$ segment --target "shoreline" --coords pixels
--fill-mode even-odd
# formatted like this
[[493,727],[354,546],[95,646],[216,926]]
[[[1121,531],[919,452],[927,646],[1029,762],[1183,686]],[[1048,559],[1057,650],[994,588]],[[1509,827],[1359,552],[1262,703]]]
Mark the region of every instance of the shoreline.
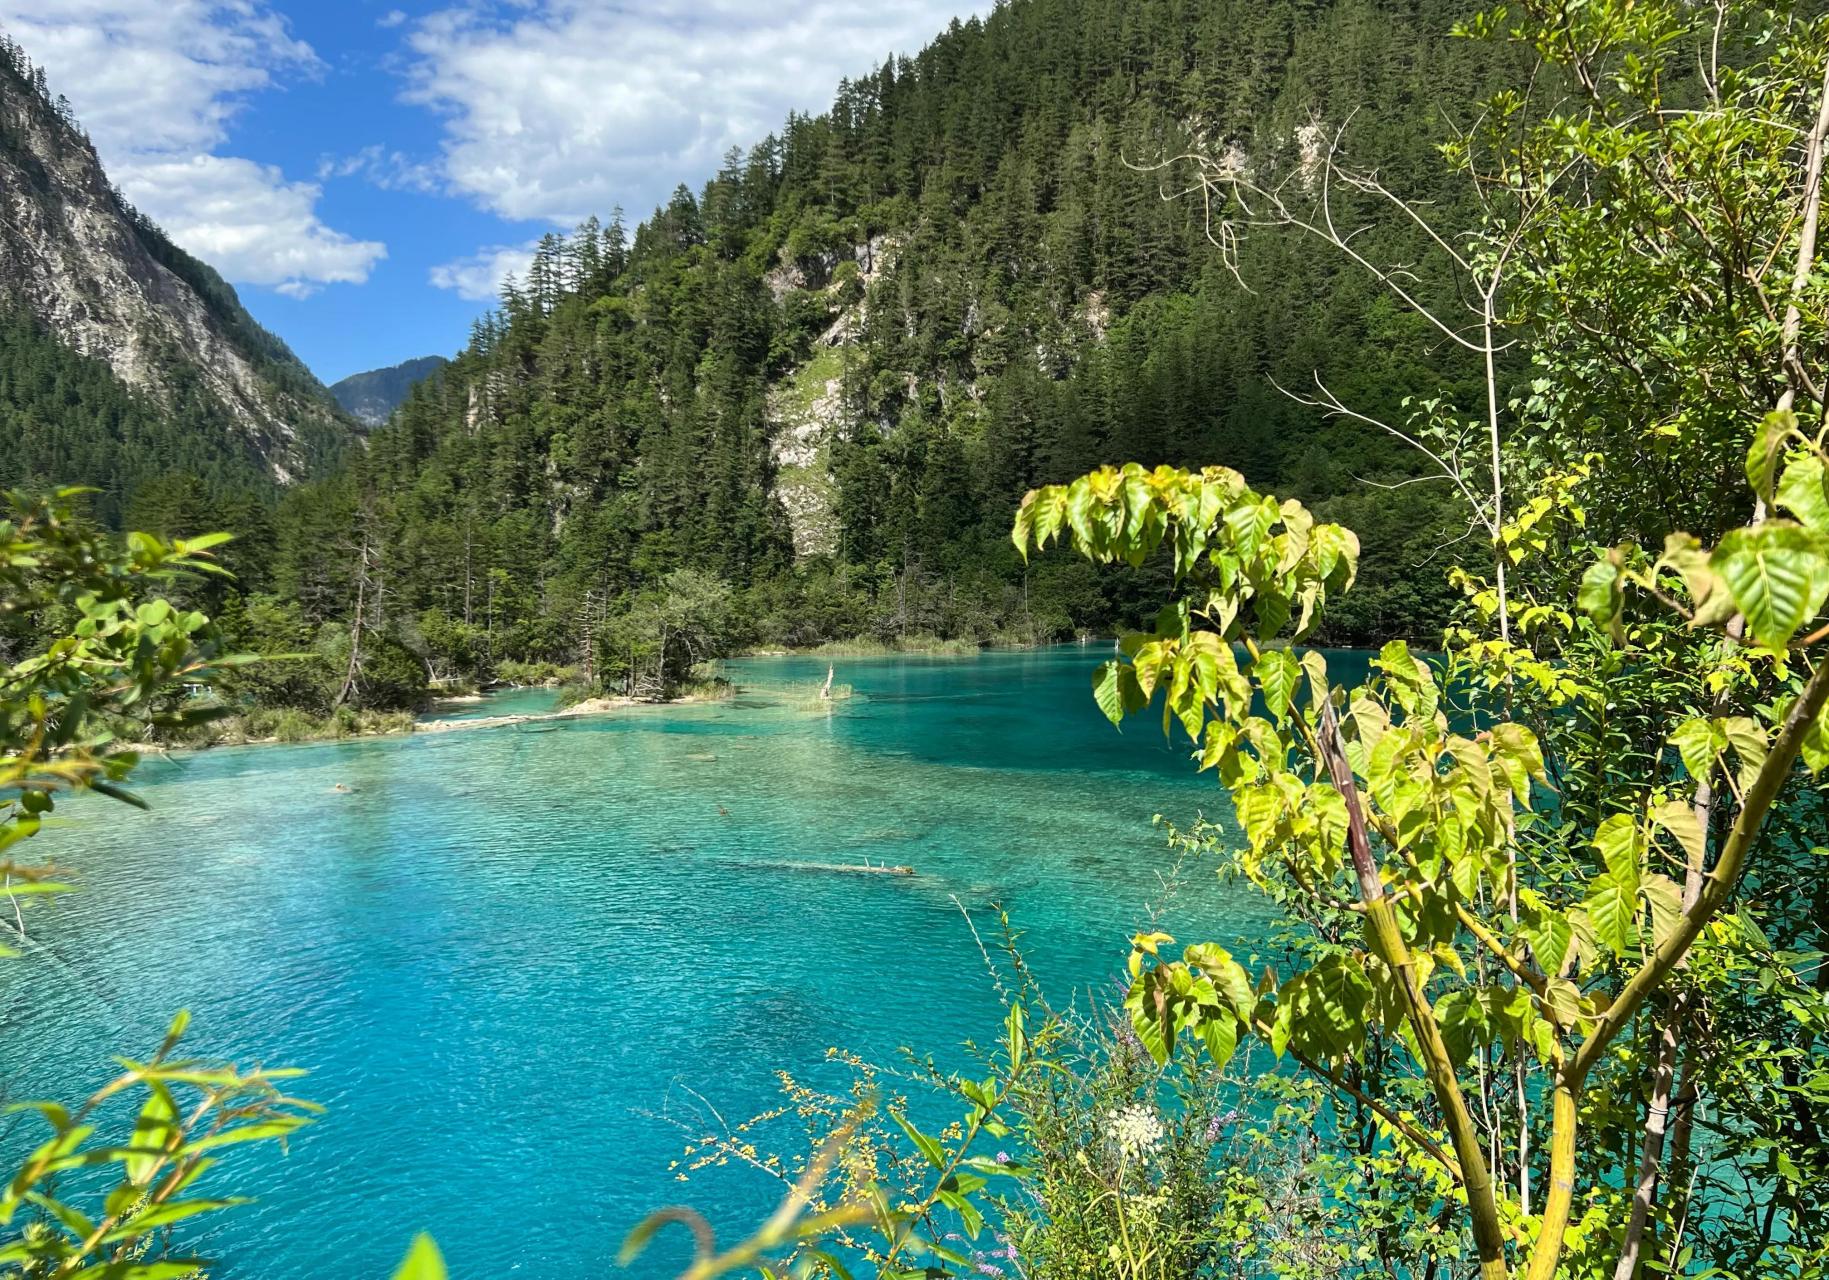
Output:
[[[545,712],[512,713],[496,716],[413,721],[403,727],[354,731],[345,733],[329,732],[296,738],[239,736],[206,743],[153,743],[133,744],[142,754],[172,756],[229,748],[263,746],[304,746],[400,738],[447,733],[466,729],[502,727],[515,724],[589,718],[637,707],[666,707],[704,704],[723,700],[726,694],[711,698],[694,692],[662,703],[624,697],[586,699],[566,708]],[[486,696],[478,695],[475,701],[486,701]],[[456,699],[439,699],[448,703]]]

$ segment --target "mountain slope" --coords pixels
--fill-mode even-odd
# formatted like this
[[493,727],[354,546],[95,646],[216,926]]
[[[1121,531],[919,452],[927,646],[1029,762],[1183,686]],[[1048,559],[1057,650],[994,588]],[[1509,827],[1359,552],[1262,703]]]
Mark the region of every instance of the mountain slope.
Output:
[[415,386],[449,363],[443,356],[428,356],[406,361],[394,366],[354,374],[331,385],[330,392],[342,408],[359,422],[371,427],[383,424],[407,397]]
[[[1229,156],[1267,178],[1301,172],[1304,128],[1352,120],[1352,155],[1454,226],[1467,198],[1436,152],[1446,113],[1507,77],[1502,55],[1447,34],[1468,7],[1453,0],[1010,0],[984,19],[955,24],[917,57],[896,59],[844,85],[828,114],[793,118],[695,193],[684,188],[629,236],[618,221],[549,240],[443,377],[421,386],[374,441],[356,480],[381,541],[394,610],[448,641],[453,666],[507,650],[575,661],[591,610],[635,598],[678,568],[709,570],[742,589],[756,640],[792,644],[857,633],[1040,637],[1127,623],[1151,588],[1059,555],[1024,565],[1008,542],[1010,516],[1025,489],[1114,461],[1237,466],[1253,482],[1358,528],[1366,544],[1361,586],[1329,620],[1334,640],[1434,634],[1450,602],[1440,566],[1466,529],[1448,494],[1416,483],[1418,459],[1382,433],[1279,395],[1319,375],[1356,409],[1404,421],[1406,398],[1438,392],[1430,333],[1349,265],[1288,234],[1251,235],[1239,249],[1235,279],[1193,199],[1163,197],[1184,175],[1149,170],[1149,162],[1196,149]],[[1453,301],[1419,232],[1389,221],[1358,244],[1387,260],[1418,262],[1417,292]]]
[[[0,403],[24,444],[0,463],[0,484],[90,482],[117,496],[143,475],[194,462],[205,476],[247,483],[286,484],[330,463],[353,438],[353,429],[324,389],[283,343],[256,323],[217,273],[179,249],[113,189],[90,143],[19,47],[0,37],[0,310],[7,312],[14,374],[25,345],[51,344],[72,356],[104,364],[119,385],[51,421],[19,399]],[[143,456],[132,433],[117,429],[117,399],[138,419],[173,422],[187,438],[187,458]],[[41,351],[31,362],[45,367],[63,358]],[[99,388],[90,371],[79,381]]]

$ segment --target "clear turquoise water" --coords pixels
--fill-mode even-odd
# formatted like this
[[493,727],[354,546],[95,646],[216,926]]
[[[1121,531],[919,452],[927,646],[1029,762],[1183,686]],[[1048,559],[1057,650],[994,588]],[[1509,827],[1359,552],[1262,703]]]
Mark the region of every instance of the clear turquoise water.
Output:
[[[309,1067],[301,1092],[330,1108],[287,1152],[237,1151],[215,1183],[261,1200],[221,1217],[199,1242],[231,1280],[385,1277],[413,1230],[433,1230],[459,1278],[610,1273],[621,1235],[650,1208],[681,1197],[707,1209],[723,1231],[755,1223],[773,1205],[773,1185],[737,1170],[681,1186],[666,1171],[683,1140],[669,1116],[699,1127],[710,1105],[732,1120],[772,1104],[778,1067],[812,1073],[829,1044],[887,1061],[901,1044],[949,1056],[963,1039],[993,1032],[998,1010],[960,906],[988,926],[993,903],[1008,908],[1055,999],[1110,985],[1171,861],[1150,815],[1220,814],[1217,789],[1146,723],[1115,733],[1092,707],[1087,672],[1105,653],[1074,647],[961,659],[839,660],[838,677],[859,695],[821,713],[768,690],[824,678],[824,660],[768,659],[732,665],[744,694],[716,706],[634,710],[554,725],[483,728],[353,744],[224,749],[146,765],[140,779],[150,815],[88,799],[33,851],[79,869],[83,891],[36,915],[33,953],[0,966],[0,1068],[8,1096],[78,1096],[107,1076],[111,1052],[150,1048],[173,1010],[192,1009],[194,1052]],[[1260,905],[1199,869],[1176,901],[1180,932],[1220,938],[1262,936]],[[911,880],[803,869],[868,860],[915,866]],[[634,1274],[662,1275],[685,1251],[660,1246]],[[13,1126],[0,1141],[15,1152],[28,1131]]]

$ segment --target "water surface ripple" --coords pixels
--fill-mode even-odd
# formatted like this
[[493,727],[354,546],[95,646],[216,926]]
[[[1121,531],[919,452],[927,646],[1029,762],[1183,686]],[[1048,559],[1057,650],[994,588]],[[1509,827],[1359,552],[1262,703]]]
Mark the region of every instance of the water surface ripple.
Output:
[[[84,891],[34,915],[39,946],[0,967],[0,1073],[7,1097],[78,1097],[107,1075],[110,1053],[148,1051],[176,1008],[194,1011],[193,1052],[311,1069],[299,1091],[330,1109],[284,1153],[241,1149],[211,1181],[260,1198],[199,1234],[225,1280],[385,1277],[414,1229],[432,1229],[460,1280],[611,1273],[620,1237],[648,1208],[682,1198],[706,1208],[726,1233],[764,1217],[778,1190],[758,1175],[729,1169],[682,1186],[667,1171],[683,1140],[665,1114],[702,1124],[708,1104],[733,1121],[773,1103],[777,1067],[816,1075],[828,1045],[887,1060],[904,1044],[948,1056],[964,1038],[995,1033],[997,1005],[957,900],[988,926],[993,903],[1007,908],[1056,998],[1109,984],[1171,861],[1150,815],[1218,814],[1220,794],[1147,722],[1115,733],[1092,707],[1087,672],[1105,654],[1069,647],[959,659],[838,660],[838,677],[858,694],[823,714],[770,691],[824,678],[824,660],[762,659],[732,665],[745,694],[727,703],[347,744],[224,749],[146,765],[139,779],[149,815],[85,798],[31,852],[76,868]],[[1200,867],[1175,909],[1183,933],[1261,937],[1259,906]],[[803,869],[868,861],[915,866],[910,879]],[[31,1119],[11,1121],[0,1139],[8,1155],[36,1137]],[[684,1256],[675,1241],[634,1271],[659,1276]]]

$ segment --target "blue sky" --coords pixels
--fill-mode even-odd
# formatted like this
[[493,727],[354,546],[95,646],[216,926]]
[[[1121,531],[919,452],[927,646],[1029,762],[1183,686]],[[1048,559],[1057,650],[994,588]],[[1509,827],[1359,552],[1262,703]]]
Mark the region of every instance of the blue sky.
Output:
[[700,185],[730,145],[747,146],[778,126],[790,109],[823,110],[842,76],[863,72],[892,52],[916,52],[951,19],[990,7],[972,0],[412,0],[0,0],[0,26],[20,41],[76,109],[116,183],[180,243],[228,276],[258,319],[286,339],[325,382],[422,354],[455,352],[505,272],[522,268],[533,239],[619,205],[638,222],[681,181]]

